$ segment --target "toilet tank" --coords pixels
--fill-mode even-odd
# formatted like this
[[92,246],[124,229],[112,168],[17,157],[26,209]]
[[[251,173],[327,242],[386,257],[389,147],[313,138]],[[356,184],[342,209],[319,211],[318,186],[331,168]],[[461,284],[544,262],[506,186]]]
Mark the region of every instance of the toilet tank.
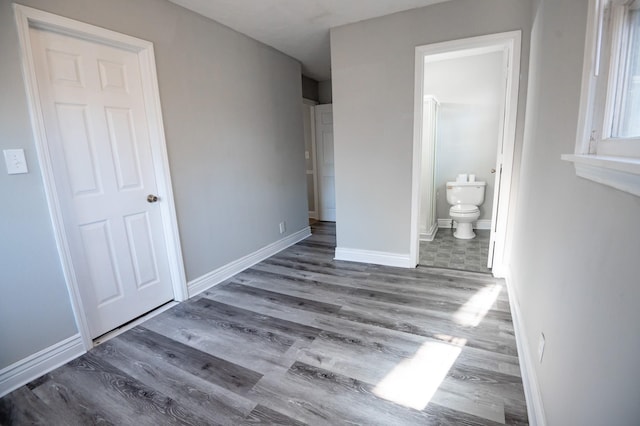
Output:
[[476,181],[478,182],[446,182],[446,195],[447,201],[450,205],[463,204],[467,204],[479,206],[484,202],[486,182]]

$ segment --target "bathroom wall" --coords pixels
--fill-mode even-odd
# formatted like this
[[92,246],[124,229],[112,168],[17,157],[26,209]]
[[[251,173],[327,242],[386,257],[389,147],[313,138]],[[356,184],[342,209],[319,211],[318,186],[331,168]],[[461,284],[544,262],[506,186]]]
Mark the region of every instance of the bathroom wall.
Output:
[[485,54],[428,63],[425,66],[425,94],[434,95],[440,103],[438,119],[438,132],[436,144],[436,211],[437,219],[449,219],[449,205],[446,199],[446,182],[454,180],[459,173],[476,174],[476,180],[487,182],[484,205],[480,206],[481,215],[479,220],[490,221],[492,216],[492,209],[495,175],[490,172],[495,167],[500,125],[500,115],[504,98],[504,80],[502,52],[494,52]]

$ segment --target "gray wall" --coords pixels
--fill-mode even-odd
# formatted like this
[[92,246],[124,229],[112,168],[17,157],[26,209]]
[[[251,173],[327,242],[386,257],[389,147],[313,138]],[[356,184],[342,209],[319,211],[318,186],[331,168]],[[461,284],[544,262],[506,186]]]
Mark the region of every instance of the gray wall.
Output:
[[[337,226],[337,247],[405,254],[409,254],[411,198],[414,97],[414,58],[416,46],[432,43],[519,29],[523,30],[523,51],[521,65],[523,71],[527,69],[528,45],[531,20],[530,1],[494,0],[453,0],[447,2],[332,29],[331,38],[336,180]],[[521,97],[518,119],[516,159],[520,153],[526,81],[526,71],[521,78]]]
[[0,3],[0,97],[0,149],[24,148],[29,170],[29,174],[7,175],[3,156],[0,162],[0,292],[0,369],[20,359],[77,333],[76,327],[54,239],[32,135],[21,71],[13,13],[7,0]]
[[534,362],[549,425],[633,425],[640,419],[640,311],[637,304],[640,299],[640,227],[637,222],[640,217],[640,198],[575,176],[573,164],[559,160],[561,154],[573,153],[575,144],[587,8],[587,2],[582,0],[546,0],[535,5],[531,49],[531,66],[522,171],[511,264],[513,282],[526,330],[531,356],[535,361],[539,335],[543,331],[547,339],[543,363]]
[[[163,0],[113,0],[108,2],[96,0],[22,0],[24,4],[148,40],[154,43],[168,150],[187,277],[191,280],[282,238],[278,229],[279,221],[287,221],[287,235],[307,227],[307,211],[301,107],[301,68],[297,61],[225,27]],[[2,296],[0,300],[0,369],[77,332],[56,251],[28,116],[23,80],[21,76],[17,37],[10,0],[0,0],[0,149],[25,148],[30,174],[9,176],[0,168],[1,221],[0,226],[0,263]]]
[[318,86],[319,92],[319,100],[320,104],[332,104],[332,84],[331,80],[320,81]]
[[491,220],[495,175],[490,172],[496,165],[501,106],[504,102],[504,72],[502,51],[485,54],[427,63],[425,67],[425,81],[424,92],[435,96],[440,103],[438,119],[436,151],[436,213],[438,219],[449,219],[450,206],[446,199],[446,182],[455,180],[458,174],[476,174],[476,180],[486,182],[484,203],[480,207],[480,220]]

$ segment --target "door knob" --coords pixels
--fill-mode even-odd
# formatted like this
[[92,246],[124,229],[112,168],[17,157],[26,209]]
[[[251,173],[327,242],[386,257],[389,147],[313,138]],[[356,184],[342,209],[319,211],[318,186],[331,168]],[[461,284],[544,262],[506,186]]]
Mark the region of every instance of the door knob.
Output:
[[152,203],[157,202],[159,198],[156,195],[150,194],[147,197],[147,202]]
[[495,168],[492,168],[490,172],[493,174],[497,171],[496,170]]

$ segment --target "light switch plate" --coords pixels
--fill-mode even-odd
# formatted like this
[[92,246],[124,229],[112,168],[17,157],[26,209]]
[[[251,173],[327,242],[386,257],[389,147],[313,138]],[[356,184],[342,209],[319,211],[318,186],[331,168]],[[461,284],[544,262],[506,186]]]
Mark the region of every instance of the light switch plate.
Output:
[[17,174],[28,173],[28,170],[24,153],[24,149],[7,149],[3,151],[8,174]]

